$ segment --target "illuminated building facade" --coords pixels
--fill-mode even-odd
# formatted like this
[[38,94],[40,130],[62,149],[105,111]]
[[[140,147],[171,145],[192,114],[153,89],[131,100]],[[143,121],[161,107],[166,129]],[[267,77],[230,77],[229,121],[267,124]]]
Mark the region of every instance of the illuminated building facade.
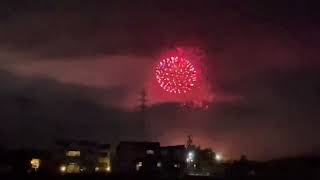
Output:
[[98,155],[97,159],[96,168],[95,166],[95,171],[101,173],[107,173],[111,172],[111,156],[110,145],[108,144],[101,144],[103,145],[99,145],[97,155]]
[[60,173],[65,174],[65,173],[69,174],[76,173],[94,173],[96,172],[107,173],[111,171],[110,148],[110,144],[99,144],[94,142],[88,141],[70,141],[72,142],[65,143],[63,147],[64,147],[63,151],[64,155],[60,162],[59,169]]

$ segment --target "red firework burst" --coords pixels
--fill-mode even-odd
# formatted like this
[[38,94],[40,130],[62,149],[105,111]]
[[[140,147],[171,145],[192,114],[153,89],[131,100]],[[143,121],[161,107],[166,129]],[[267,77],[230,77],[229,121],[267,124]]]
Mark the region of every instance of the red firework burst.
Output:
[[194,67],[187,59],[180,57],[170,57],[165,59],[164,59],[157,65],[156,70],[156,78],[161,87],[166,91],[172,93],[178,93],[178,94],[190,92],[189,91],[195,86],[195,82],[197,81],[197,73]]

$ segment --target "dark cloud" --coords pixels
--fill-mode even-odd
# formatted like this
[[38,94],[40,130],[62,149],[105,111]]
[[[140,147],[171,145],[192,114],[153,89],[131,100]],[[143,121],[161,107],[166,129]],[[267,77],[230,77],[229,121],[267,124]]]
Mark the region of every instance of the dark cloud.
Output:
[[[48,1],[31,2],[27,1],[16,3],[9,1],[1,6],[3,10],[0,35],[1,47],[16,51],[31,52],[39,56],[51,57],[82,56],[97,56],[107,54],[131,54],[148,55],[158,52],[162,48],[174,45],[178,42],[190,44],[199,44],[211,51],[221,50],[227,48],[240,41],[243,47],[243,40],[250,41],[259,40],[263,35],[268,37],[278,35],[301,41],[319,38],[313,29],[317,26],[309,15],[315,12],[312,5],[301,6],[298,2],[275,3],[225,3],[221,1],[189,2],[182,3],[178,2],[154,2],[144,1],[134,2],[93,1],[89,3],[84,1],[70,1],[66,2]],[[311,32],[306,35],[305,31]],[[250,45],[249,49],[255,46]],[[291,6],[286,7],[287,3]]]
[[[16,146],[23,141],[29,145],[42,146],[47,146],[53,143],[56,138],[79,138],[97,140],[105,142],[113,142],[120,137],[130,137],[137,138],[136,129],[140,126],[138,121],[136,128],[128,120],[128,112],[97,102],[97,96],[104,97],[108,100],[107,103],[111,103],[123,95],[122,92],[116,89],[105,90],[60,83],[43,77],[42,79],[20,77],[6,72],[0,72],[0,82],[3,88],[0,91],[1,101],[1,123],[2,141],[12,146]],[[135,120],[135,115],[131,114],[133,121]],[[107,97],[103,94],[107,93]]]

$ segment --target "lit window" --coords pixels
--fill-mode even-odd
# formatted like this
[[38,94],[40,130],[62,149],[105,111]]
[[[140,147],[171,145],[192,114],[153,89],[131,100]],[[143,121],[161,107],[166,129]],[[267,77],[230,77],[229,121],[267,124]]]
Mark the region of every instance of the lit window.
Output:
[[110,166],[102,167],[97,167],[99,166],[95,167],[95,171],[98,172],[110,172],[111,171],[111,167]]
[[80,172],[80,168],[79,164],[75,163],[69,163],[66,167],[66,172],[69,173],[79,173]]
[[80,155],[80,151],[67,151],[66,154],[66,156],[73,157],[81,156]]
[[136,165],[136,171],[139,171],[142,166],[142,162],[138,162]]
[[109,158],[107,157],[99,157],[98,160],[99,163],[109,163]]
[[146,154],[154,154],[154,150],[148,150],[147,149]]
[[41,161],[39,160],[41,159],[37,159],[35,158],[30,161],[31,167],[31,168],[36,170],[39,169]]

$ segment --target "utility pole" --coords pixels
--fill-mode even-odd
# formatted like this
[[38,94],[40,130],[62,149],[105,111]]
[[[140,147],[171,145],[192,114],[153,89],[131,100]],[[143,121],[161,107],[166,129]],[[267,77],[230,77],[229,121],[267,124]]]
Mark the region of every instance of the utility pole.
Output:
[[192,135],[188,135],[187,138],[186,148],[189,149],[190,149],[194,146],[193,145]]

